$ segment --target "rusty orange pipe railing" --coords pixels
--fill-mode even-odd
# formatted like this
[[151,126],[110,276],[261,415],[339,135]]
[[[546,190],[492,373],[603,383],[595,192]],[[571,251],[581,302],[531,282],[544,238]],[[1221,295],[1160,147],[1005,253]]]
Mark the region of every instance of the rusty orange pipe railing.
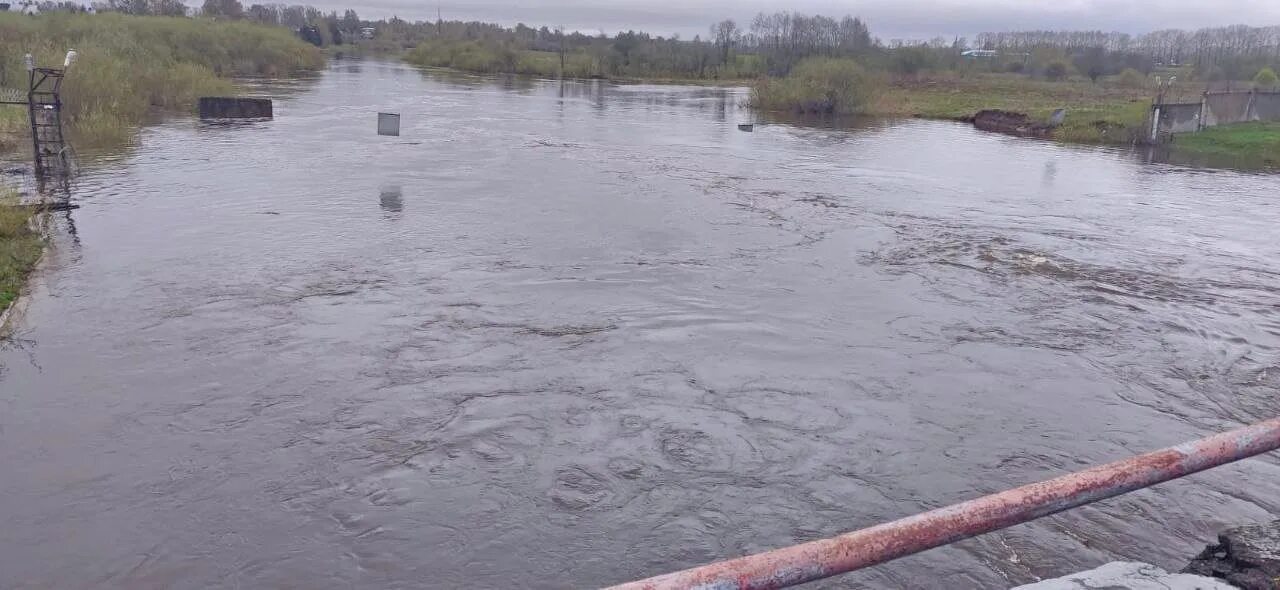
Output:
[[845,573],[1046,516],[1280,448],[1280,417],[1165,449],[980,498],[834,537],[728,560],[612,587],[610,590],[762,590],[786,587]]

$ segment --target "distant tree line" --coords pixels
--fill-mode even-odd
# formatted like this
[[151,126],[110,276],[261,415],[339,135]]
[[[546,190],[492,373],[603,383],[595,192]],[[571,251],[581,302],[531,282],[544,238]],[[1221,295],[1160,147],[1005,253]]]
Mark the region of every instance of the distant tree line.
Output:
[[530,51],[555,52],[564,60],[566,55],[590,59],[592,76],[665,76],[707,78],[738,78],[785,74],[799,61],[809,56],[854,57],[872,52],[876,46],[866,22],[850,15],[840,19],[789,12],[759,13],[745,31],[735,20],[728,19],[712,24],[706,37],[695,35],[692,39],[658,36],[632,30],[620,32],[611,37],[603,33],[592,35],[542,27],[537,29],[520,24],[510,29],[487,23],[465,22],[407,23],[403,22],[375,23],[379,37],[387,36],[401,40],[406,48],[430,41],[433,49],[447,49],[440,40],[483,44],[484,49],[513,64],[521,57],[511,52]]
[[[547,61],[539,56],[552,53],[561,73],[573,61],[577,75],[650,77],[737,78],[786,75],[798,62],[811,57],[853,58],[872,68],[910,77],[926,71],[1005,71],[1058,79],[1077,73],[1095,80],[1130,70],[1144,76],[1160,68],[1192,68],[1196,77],[1206,80],[1252,78],[1265,67],[1280,68],[1280,26],[1260,27],[1241,25],[1195,30],[1161,30],[1139,35],[1099,31],[1022,31],[983,33],[970,42],[963,37],[913,41],[892,40],[886,43],[874,37],[866,21],[851,15],[839,19],[787,11],[757,14],[745,29],[731,18],[712,24],[706,37],[658,36],[630,29],[611,36],[520,24],[512,27],[477,21],[444,20],[411,22],[397,17],[373,21],[363,19],[353,10],[325,12],[309,5],[251,4],[246,8],[239,0],[204,0],[198,11],[189,11],[181,0],[103,0],[94,4],[93,9],[143,15],[182,16],[192,12],[209,18],[243,20],[289,28],[315,45],[338,45],[357,40],[375,50],[398,52],[418,47],[428,51],[460,52],[500,69],[520,70],[518,61],[542,60],[531,72],[544,72]],[[43,10],[83,10],[84,6],[68,0],[23,0]],[[977,57],[964,54],[969,49],[995,50],[996,57]],[[374,39],[360,39],[361,29],[374,29]]]
[[68,0],[24,0],[16,4],[24,11],[32,9],[39,12],[64,12],[77,13],[100,12],[121,12],[131,14],[169,16],[187,16],[187,8],[181,0],[106,0],[89,4]]
[[1258,27],[1235,25],[1191,31],[1168,29],[1137,35],[1115,32],[1091,31],[1030,31],[983,33],[975,39],[979,48],[1016,52],[1030,52],[1047,48],[1058,49],[1073,57],[1082,73],[1109,73],[1119,67],[1131,67],[1148,73],[1157,67],[1190,66],[1204,79],[1246,79],[1263,67],[1280,62],[1280,26]]
[[69,12],[86,12],[91,9],[87,6],[67,0],[56,1],[52,0],[42,0],[33,4],[41,12],[60,11]]

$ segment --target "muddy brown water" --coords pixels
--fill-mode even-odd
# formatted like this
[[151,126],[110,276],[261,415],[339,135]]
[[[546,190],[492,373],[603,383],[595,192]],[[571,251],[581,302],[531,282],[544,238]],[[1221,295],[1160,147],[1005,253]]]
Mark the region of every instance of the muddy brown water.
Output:
[[[56,219],[54,245],[0,363],[0,588],[314,588],[593,587],[847,531],[1273,416],[1280,412],[1280,206],[1277,177],[1146,164],[1128,153],[985,134],[959,124],[907,120],[840,128],[765,123],[744,134],[743,90],[572,83],[423,73],[395,64],[344,61],[313,81],[258,85],[255,92],[276,98],[276,120],[220,126],[178,119],[144,129],[139,148],[92,162],[72,190],[82,209]],[[1267,456],[819,584],[831,588],[1001,588],[1121,558],[1179,568],[1224,526],[1261,521],[1280,511],[1280,464]],[[402,113],[401,137],[374,135],[378,110]]]

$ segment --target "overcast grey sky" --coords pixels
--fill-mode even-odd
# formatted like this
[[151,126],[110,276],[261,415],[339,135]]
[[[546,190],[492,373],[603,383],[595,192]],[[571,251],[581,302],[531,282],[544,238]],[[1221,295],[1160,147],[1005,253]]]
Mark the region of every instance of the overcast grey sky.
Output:
[[438,6],[446,19],[481,20],[513,25],[518,21],[534,26],[562,24],[573,30],[613,32],[632,28],[662,35],[677,33],[686,38],[705,33],[712,22],[729,17],[746,24],[756,12],[786,10],[837,16],[849,14],[869,19],[873,34],[883,39],[965,35],[986,31],[1045,28],[1058,29],[1100,29],[1139,33],[1162,28],[1193,28],[1241,23],[1257,26],[1280,24],[1280,0],[1165,0],[1160,3],[1136,0],[742,0],[438,0],[345,0],[312,0],[313,5],[326,9],[355,8],[365,19],[396,15],[409,20],[434,20]]

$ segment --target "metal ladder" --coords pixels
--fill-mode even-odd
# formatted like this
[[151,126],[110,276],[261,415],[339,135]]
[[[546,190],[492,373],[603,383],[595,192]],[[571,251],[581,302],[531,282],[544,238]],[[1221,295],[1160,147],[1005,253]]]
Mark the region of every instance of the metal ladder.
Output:
[[36,175],[55,174],[66,174],[69,170],[66,142],[62,132],[60,89],[64,73],[62,69],[48,68],[37,68],[31,72],[32,81],[28,97],[31,129],[35,158]]

